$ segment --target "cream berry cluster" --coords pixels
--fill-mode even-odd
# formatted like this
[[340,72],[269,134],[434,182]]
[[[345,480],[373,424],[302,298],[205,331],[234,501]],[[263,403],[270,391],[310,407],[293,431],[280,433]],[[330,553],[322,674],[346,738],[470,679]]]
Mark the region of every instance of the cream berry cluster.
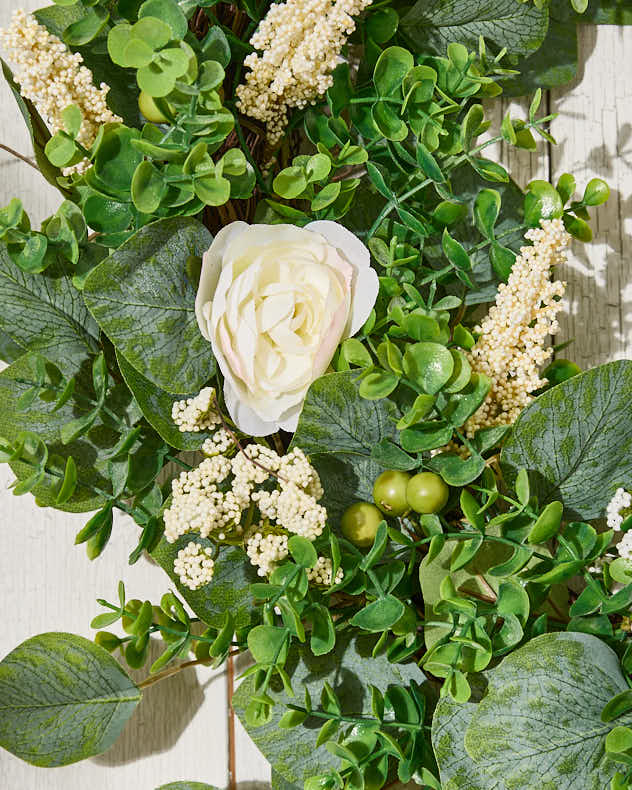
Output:
[[340,52],[347,38],[355,29],[354,17],[371,4],[371,0],[287,0],[283,3],[273,3],[249,43],[259,52],[248,55],[243,64],[249,68],[245,83],[237,87],[238,108],[244,113],[265,123],[270,144],[278,143],[287,124],[289,108],[304,108],[323,94],[333,83],[331,73],[341,61]]
[[551,268],[565,261],[570,238],[560,219],[541,221],[541,227],[529,230],[524,236],[534,244],[522,247],[514,264],[507,283],[499,286],[495,304],[476,331],[480,335],[469,356],[473,371],[485,374],[491,381],[491,390],[485,402],[466,424],[466,434],[471,437],[481,428],[513,423],[522,409],[532,400],[532,393],[545,384],[539,375],[540,366],[552,356],[552,349],[544,346],[548,336],[556,333],[559,329],[556,316],[562,305],[561,299],[565,290],[565,282],[551,280]]
[[[13,65],[22,96],[32,101],[53,132],[64,129],[62,113],[69,105],[77,105],[81,110],[84,119],[77,138],[80,144],[87,148],[94,144],[100,125],[110,122],[121,122],[121,118],[113,114],[105,103],[110,87],[103,82],[99,87],[95,86],[92,72],[84,65],[81,54],[71,52],[61,40],[52,34],[31,15],[21,9],[14,12],[9,28],[0,32],[0,44],[7,53],[7,58]],[[84,171],[90,164],[87,159],[78,164],[65,169],[64,173]]]
[[221,423],[221,418],[216,409],[215,388],[206,386],[196,397],[175,401],[172,406],[172,419],[181,432],[199,432],[212,428]]
[[179,577],[181,584],[192,590],[196,590],[212,581],[214,570],[214,562],[212,558],[213,550],[209,547],[203,548],[201,544],[191,541],[182,549],[178,553],[177,557],[174,561],[174,572]]

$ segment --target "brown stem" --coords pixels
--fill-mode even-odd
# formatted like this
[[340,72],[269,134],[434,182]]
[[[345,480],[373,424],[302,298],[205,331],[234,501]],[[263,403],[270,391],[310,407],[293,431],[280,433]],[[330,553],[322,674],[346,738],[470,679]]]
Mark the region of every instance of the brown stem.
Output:
[[178,666],[169,668],[153,676],[150,676],[138,684],[137,685],[139,689],[144,689],[173,675],[174,675],[187,668],[202,664],[206,661],[196,659],[184,662]]
[[16,158],[20,160],[29,165],[40,172],[39,168],[35,162],[31,159],[21,154],[8,146],[4,144],[0,143],[0,149],[4,150]]

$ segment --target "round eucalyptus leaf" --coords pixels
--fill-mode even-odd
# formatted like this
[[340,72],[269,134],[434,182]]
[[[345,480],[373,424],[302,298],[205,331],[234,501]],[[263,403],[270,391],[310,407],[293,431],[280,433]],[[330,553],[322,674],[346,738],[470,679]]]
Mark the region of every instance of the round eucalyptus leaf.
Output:
[[130,33],[132,37],[144,41],[154,51],[158,50],[165,46],[170,41],[172,34],[170,27],[158,17],[146,16],[137,21],[132,27]]
[[66,633],[45,633],[26,640],[0,661],[0,702],[3,712],[0,722],[0,745],[30,764],[48,767],[66,765],[103,752],[114,743],[141,697],[141,693],[119,664],[107,651],[82,637]]
[[188,31],[187,19],[176,1],[177,0],[146,0],[141,6],[138,13],[139,20],[145,17],[152,17],[157,18],[165,22],[171,29],[173,39],[183,39]]
[[162,197],[166,194],[167,187],[159,170],[148,161],[143,161],[138,166],[134,174],[131,184],[131,194],[133,202],[137,209],[143,213],[152,214],[159,208]]
[[383,51],[376,63],[373,76],[373,81],[378,95],[385,97],[395,95],[398,91],[405,76],[414,65],[414,58],[410,51],[398,46],[392,46]]
[[275,178],[273,184],[273,188],[276,193],[287,200],[295,199],[304,191],[307,185],[307,180],[304,169],[298,166],[291,166],[281,171]]
[[423,342],[408,345],[404,354],[404,371],[409,378],[416,383],[428,394],[433,395],[439,392],[451,377],[454,369],[454,360],[448,349],[439,343],[429,342]]

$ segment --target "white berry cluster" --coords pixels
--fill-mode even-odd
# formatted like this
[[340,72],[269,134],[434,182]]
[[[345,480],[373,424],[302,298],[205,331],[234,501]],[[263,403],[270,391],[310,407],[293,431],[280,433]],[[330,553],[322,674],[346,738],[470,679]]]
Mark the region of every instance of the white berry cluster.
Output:
[[237,498],[232,490],[225,492],[219,488],[231,472],[231,461],[222,455],[205,459],[197,468],[183,472],[172,483],[172,502],[170,507],[163,512],[166,541],[173,543],[182,535],[191,532],[198,532],[201,537],[206,538],[212,533],[238,525],[245,503]]
[[623,534],[622,540],[617,545],[617,549],[619,556],[632,566],[632,531],[628,531]]
[[205,440],[201,449],[204,454],[210,457],[223,454],[227,452],[234,445],[235,441],[233,435],[225,427],[220,427],[213,435]]
[[221,423],[221,419],[215,407],[216,400],[214,387],[206,387],[195,397],[174,402],[172,406],[172,419],[181,432],[199,432],[212,428]]
[[618,488],[606,508],[607,523],[607,527],[616,531],[620,531],[622,523],[628,516],[632,514],[632,495],[622,488]]
[[480,336],[469,355],[473,371],[487,375],[491,381],[491,390],[485,402],[466,424],[466,433],[471,438],[479,428],[513,423],[520,412],[532,399],[531,394],[546,383],[539,377],[539,367],[552,356],[552,349],[544,346],[547,336],[555,334],[559,327],[555,316],[562,306],[560,300],[564,293],[566,282],[550,280],[551,267],[565,261],[570,238],[560,219],[541,221],[541,227],[529,230],[524,236],[534,244],[522,247],[514,264],[507,283],[499,286],[496,302],[476,331]]
[[314,583],[329,586],[333,583],[338,584],[343,580],[344,574],[343,568],[338,568],[336,573],[335,580],[333,580],[333,564],[331,559],[326,557],[320,556],[317,561],[316,565],[311,569],[307,569],[307,574],[308,580]]
[[182,585],[190,589],[195,590],[212,581],[214,570],[214,562],[212,558],[212,548],[203,548],[201,544],[191,541],[182,549],[178,553],[177,557],[174,561],[174,572],[179,578]]
[[355,29],[354,17],[371,4],[372,0],[287,0],[272,4],[267,14],[250,40],[251,45],[260,52],[249,54],[244,63],[249,69],[245,83],[237,87],[238,107],[243,113],[266,123],[269,144],[278,143],[288,122],[288,108],[304,108],[324,93],[333,83],[331,73],[342,60],[340,53],[346,39]]
[[264,535],[259,531],[249,538],[246,544],[246,551],[252,565],[258,568],[258,575],[262,577],[267,576],[275,569],[278,564],[288,556],[288,536],[284,535],[270,534]]
[[[105,101],[110,87],[103,82],[98,88],[94,85],[92,72],[84,65],[81,54],[71,52],[61,40],[52,34],[31,15],[20,9],[14,12],[9,29],[0,31],[0,44],[6,51],[8,60],[15,66],[15,77],[22,95],[33,102],[54,133],[64,128],[62,111],[70,105],[75,104],[81,109],[84,119],[77,138],[80,144],[87,148],[94,144],[100,125],[110,122],[122,122],[120,118],[110,111]],[[64,170],[65,174],[84,171],[91,165],[87,159]]]
[[206,458],[198,467],[181,473],[172,483],[172,502],[164,513],[165,537],[171,544],[187,533],[196,532],[203,538],[211,537],[223,542],[228,531],[239,537],[261,518],[260,528],[247,542],[247,550],[252,562],[266,575],[275,563],[287,556],[287,541],[290,534],[300,535],[312,541],[322,533],[327,519],[327,511],[316,501],[324,494],[319,477],[302,451],[298,447],[283,457],[264,445],[250,444],[232,458],[219,454]]

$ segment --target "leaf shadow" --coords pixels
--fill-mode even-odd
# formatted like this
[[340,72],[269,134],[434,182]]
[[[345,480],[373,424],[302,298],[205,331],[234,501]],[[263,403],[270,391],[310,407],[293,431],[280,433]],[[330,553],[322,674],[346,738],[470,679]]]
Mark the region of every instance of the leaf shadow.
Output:
[[[143,693],[143,697],[119,739],[107,752],[90,760],[99,765],[112,767],[126,764],[148,756],[163,752],[173,748],[190,723],[204,701],[205,691],[210,684],[224,678],[220,673],[201,685],[194,669],[187,669],[173,676],[166,681],[147,688]],[[149,665],[164,651],[164,643],[156,639],[151,639],[149,659],[144,669],[128,671],[131,677],[137,682],[147,677]]]

